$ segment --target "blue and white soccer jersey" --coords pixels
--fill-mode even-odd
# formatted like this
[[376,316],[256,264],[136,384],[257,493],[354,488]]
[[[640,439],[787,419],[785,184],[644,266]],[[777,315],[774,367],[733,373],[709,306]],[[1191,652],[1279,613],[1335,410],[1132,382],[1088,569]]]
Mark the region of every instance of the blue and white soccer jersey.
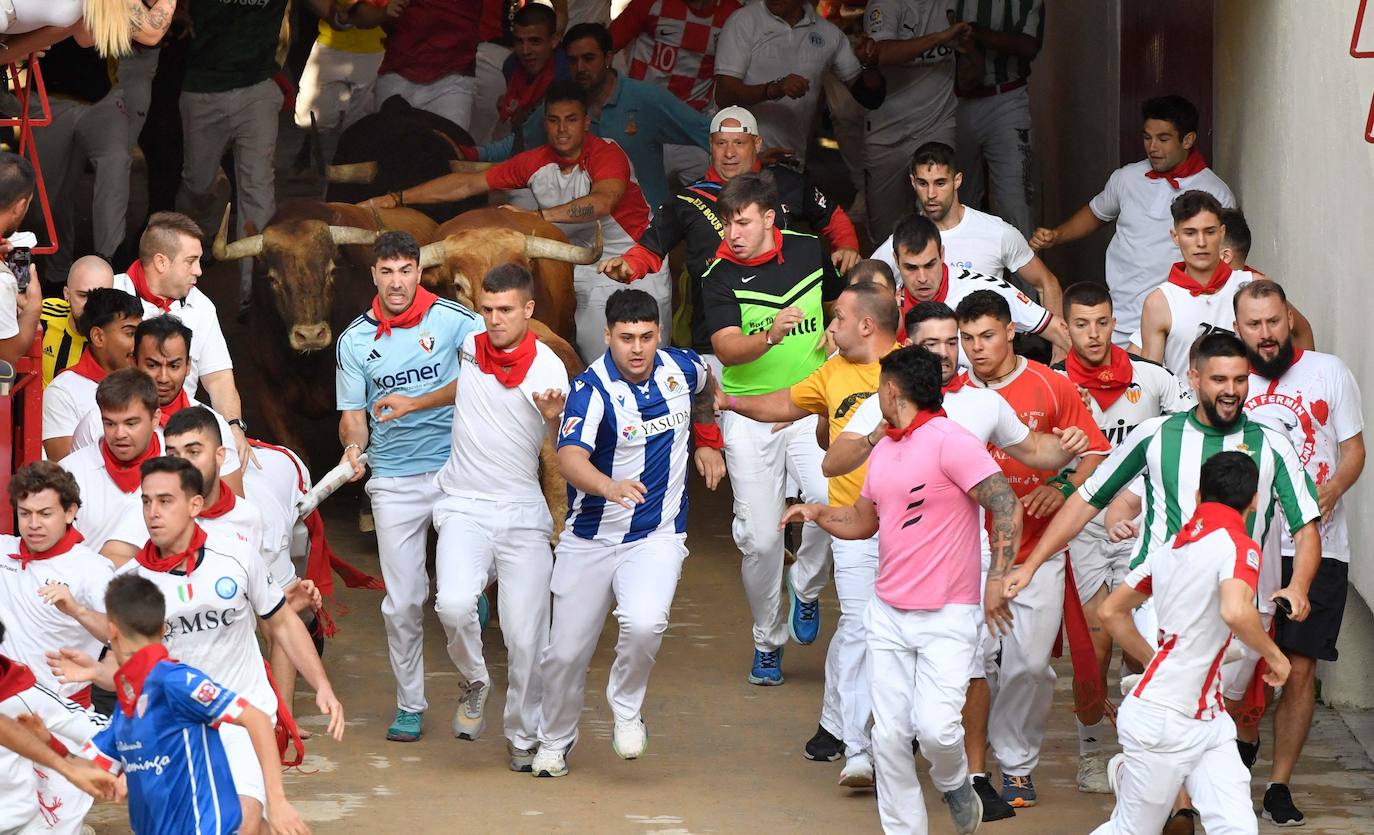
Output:
[[131,717],[118,708],[109,726],[86,745],[81,754],[112,773],[127,775],[130,826],[137,835],[216,835],[237,830],[241,820],[240,803],[218,728],[223,721],[239,717],[248,700],[217,683],[199,669],[166,659],[155,665],[144,680]]
[[639,480],[646,489],[645,501],[631,509],[569,487],[568,531],[579,538],[610,543],[632,543],[656,533],[685,534],[687,507],[685,482],[690,451],[692,397],[708,383],[709,371],[696,351],[669,348],[658,351],[649,381],[638,385],[625,380],[607,353],[574,379],[559,434],[558,448],[574,445],[587,449],[597,470],[616,480]]

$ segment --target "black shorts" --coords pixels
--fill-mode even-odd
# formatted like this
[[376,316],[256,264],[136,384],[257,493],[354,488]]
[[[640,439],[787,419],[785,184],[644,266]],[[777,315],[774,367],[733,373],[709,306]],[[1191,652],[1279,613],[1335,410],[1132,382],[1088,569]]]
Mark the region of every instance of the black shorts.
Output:
[[[1336,661],[1338,656],[1336,644],[1343,618],[1348,584],[1348,564],[1337,559],[1323,558],[1308,593],[1311,610],[1306,620],[1299,622],[1289,621],[1281,610],[1275,614],[1275,643],[1287,653],[1295,653],[1321,660]],[[1284,587],[1292,580],[1293,558],[1286,556],[1282,558],[1282,578]]]

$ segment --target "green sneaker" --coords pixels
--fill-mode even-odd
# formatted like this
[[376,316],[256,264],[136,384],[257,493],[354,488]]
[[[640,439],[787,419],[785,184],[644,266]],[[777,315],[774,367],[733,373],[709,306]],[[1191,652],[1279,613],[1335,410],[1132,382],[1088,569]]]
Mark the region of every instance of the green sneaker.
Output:
[[405,711],[398,708],[394,721],[387,730],[386,739],[390,741],[407,742],[418,741],[422,734],[422,713]]

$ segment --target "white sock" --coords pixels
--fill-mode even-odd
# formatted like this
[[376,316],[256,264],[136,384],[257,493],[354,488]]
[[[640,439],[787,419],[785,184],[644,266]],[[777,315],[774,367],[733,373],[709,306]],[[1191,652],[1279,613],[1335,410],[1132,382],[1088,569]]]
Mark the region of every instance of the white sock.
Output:
[[1079,756],[1098,753],[1102,750],[1102,737],[1105,730],[1104,721],[1100,720],[1092,725],[1085,725],[1079,721],[1075,720],[1079,743]]

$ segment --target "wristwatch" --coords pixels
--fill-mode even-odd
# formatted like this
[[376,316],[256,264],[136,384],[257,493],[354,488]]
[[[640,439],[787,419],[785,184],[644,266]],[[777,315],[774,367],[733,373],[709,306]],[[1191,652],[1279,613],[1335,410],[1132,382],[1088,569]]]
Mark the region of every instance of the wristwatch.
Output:
[[241,418],[234,418],[226,421],[227,424],[232,427],[236,427],[246,435],[247,435],[247,423]]

